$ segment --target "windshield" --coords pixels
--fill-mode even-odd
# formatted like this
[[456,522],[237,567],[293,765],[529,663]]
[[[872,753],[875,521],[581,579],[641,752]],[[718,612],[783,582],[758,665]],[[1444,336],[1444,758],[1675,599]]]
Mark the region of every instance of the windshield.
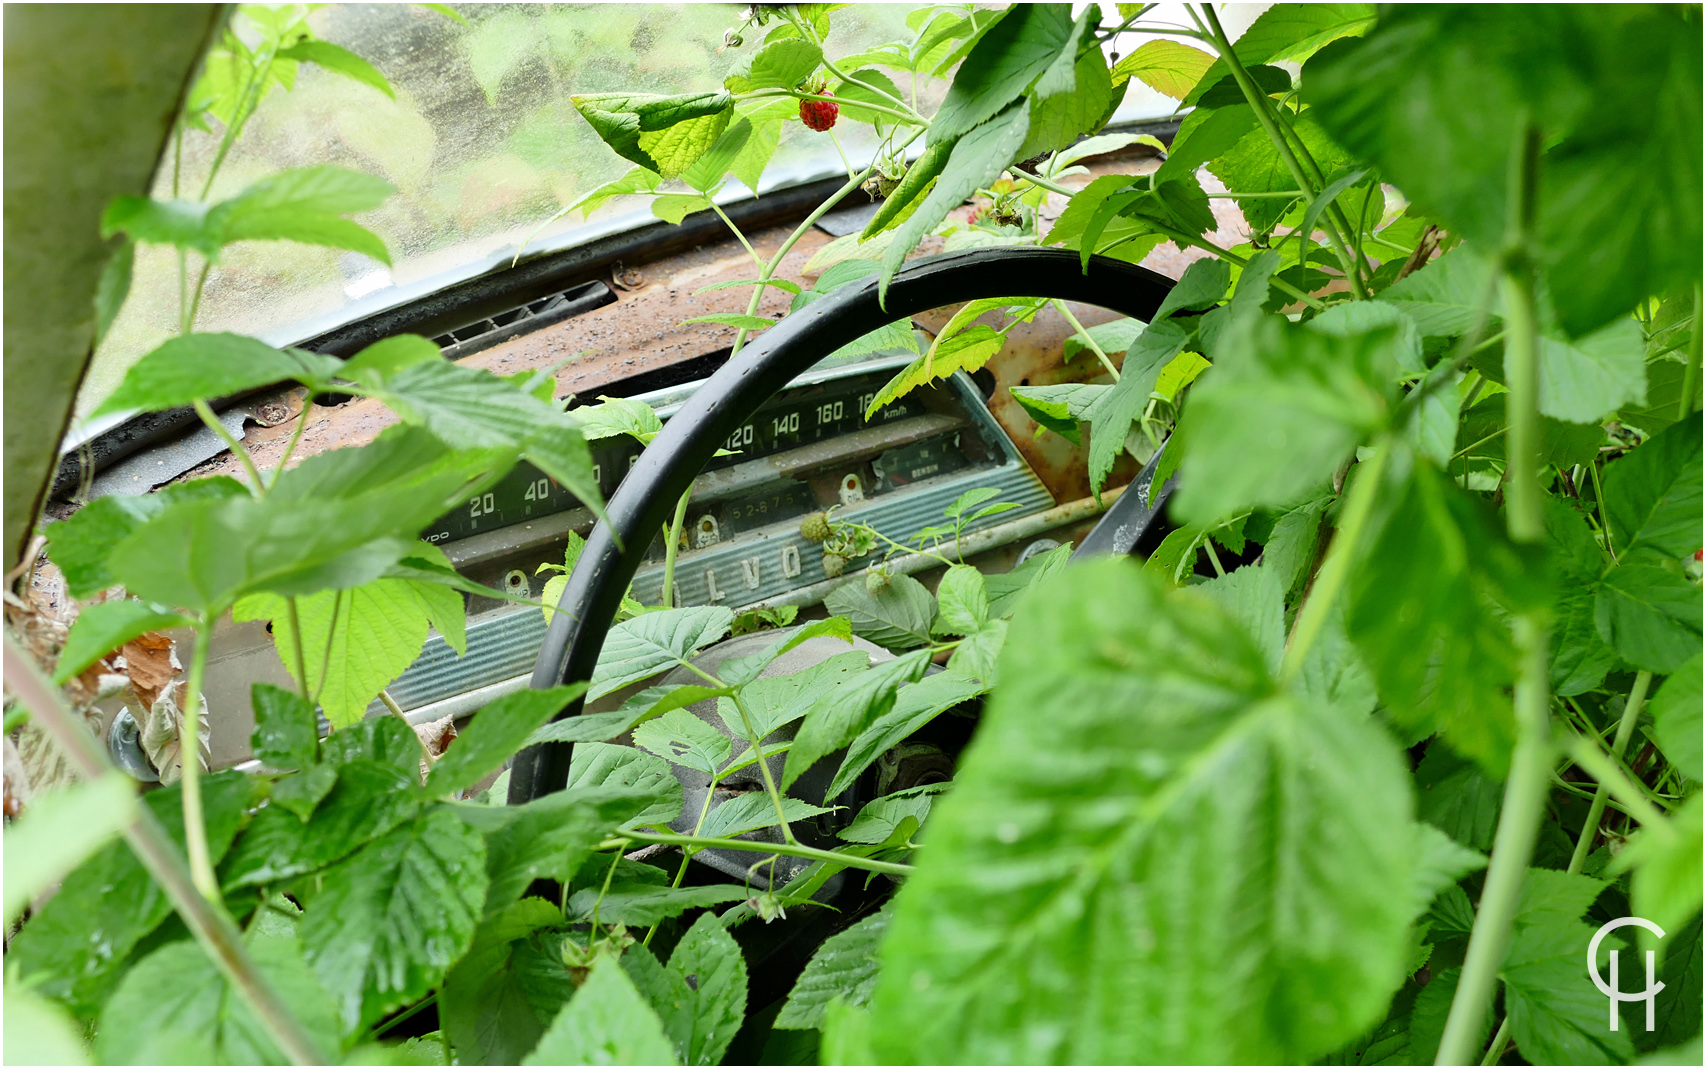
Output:
[[[520,251],[548,252],[656,221],[630,198],[614,198],[583,219],[578,211],[552,219],[579,197],[630,168],[606,149],[569,101],[572,94],[627,90],[672,93],[718,89],[730,69],[755,49],[722,47],[724,30],[739,23],[738,6],[727,4],[483,4],[463,7],[464,23],[422,5],[330,5],[319,9],[242,7],[232,26],[252,42],[263,19],[304,19],[313,33],[366,59],[386,77],[395,95],[306,62],[279,78],[219,167],[205,199],[217,201],[284,169],[331,163],[385,177],[399,191],[381,207],[357,219],[387,242],[394,261],[390,268],[359,254],[285,242],[236,244],[211,271],[196,323],[200,331],[240,330],[277,345],[295,343],[505,264]],[[132,293],[91,364],[75,414],[83,417],[111,394],[131,364],[175,332],[180,284],[177,253],[167,245],[145,245],[138,249]],[[209,130],[187,129],[163,162],[152,192],[156,198],[195,198],[213,167],[223,129],[215,121]],[[837,146],[790,122],[759,192],[843,173]],[[907,16],[925,4],[859,4],[837,11],[829,51],[843,55],[908,35]],[[1166,118],[1177,104],[1134,80],[1115,121]],[[870,127],[848,123],[837,130],[841,148],[860,165],[877,141]],[[933,112],[946,81],[919,87],[918,106]],[[68,446],[104,429],[105,421],[75,427]],[[732,179],[719,201],[751,195]],[[1148,35],[1125,34],[1122,52]],[[1103,18],[1120,20],[1110,3]]]

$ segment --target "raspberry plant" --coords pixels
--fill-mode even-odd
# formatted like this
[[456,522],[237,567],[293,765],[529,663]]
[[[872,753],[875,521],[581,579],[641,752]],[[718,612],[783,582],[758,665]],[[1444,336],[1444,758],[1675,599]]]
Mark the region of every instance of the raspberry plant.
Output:
[[[1124,451],[1179,474],[1174,531],[1146,564],[1045,554],[1004,576],[950,563],[933,594],[910,575],[850,576],[825,602],[834,615],[708,673],[693,658],[735,626],[722,607],[628,607],[591,680],[494,702],[422,782],[413,741],[393,717],[342,723],[322,741],[313,720],[332,684],[312,668],[339,628],[373,629],[359,606],[413,594],[416,618],[455,629],[433,600],[456,576],[412,537],[422,521],[525,456],[596,503],[584,438],[656,431],[618,407],[566,415],[537,381],[508,382],[441,363],[421,339],[391,339],[345,362],[191,328],[130,373],[125,404],[168,407],[281,380],[381,397],[406,421],[368,447],[88,510],[50,530],[52,557],[83,592],[122,584],[132,596],[85,609],[59,673],[143,631],[187,621],[205,640],[226,608],[274,618],[300,689],[256,688],[258,777],[225,773],[133,798],[104,777],[41,806],[7,835],[99,847],[10,945],[8,1007],[44,1029],[81,1021],[103,1059],[266,1061],[454,1055],[461,1063],[718,1062],[743,1023],[764,1029],[731,928],[808,910],[817,883],[844,868],[899,885],[892,903],[824,943],[769,1028],[804,1032],[824,1062],[1629,1062],[1646,1055],[1698,1057],[1700,1028],[1701,32],[1698,8],[1275,5],[1234,41],[1209,4],[1166,26],[1144,5],[1119,5],[1120,23],[1041,4],[919,10],[911,39],[840,59],[825,53],[831,5],[754,6],[723,39],[751,56],[717,93],[580,95],[579,114],[634,170],[567,209],[646,194],[661,218],[709,209],[728,175],[755,188],[784,121],[869,123],[881,136],[877,154],[756,269],[734,348],[773,323],[755,312],[783,257],[817,218],[873,179],[887,198],[863,233],[841,241],[795,309],[856,278],[889,279],[926,235],[945,231],[951,245],[1040,243],[1138,262],[1164,242],[1200,254],[1151,321],[1079,326],[1068,354],[1095,360],[1106,382],[1015,390],[1044,432],[1084,441],[1098,494]],[[836,762],[831,796],[943,711],[990,695],[953,785],[877,798],[827,851],[799,843],[791,826],[816,810],[783,792],[818,761]],[[240,202],[207,208],[193,236],[163,224],[185,212],[147,203],[115,208],[111,226],[212,259],[224,241],[330,233],[371,248],[340,216],[384,192],[359,176],[320,172],[271,178],[265,195],[317,182],[342,190],[293,232],[243,230]],[[916,352],[876,403],[986,360],[1043,307],[1019,295],[966,306],[921,351],[903,324],[850,346]],[[1594,927],[1629,913],[1659,924],[1660,1021],[1612,1029],[1582,965]],[[1102,130],[1133,78],[1191,107],[1159,167],[1070,185],[1078,160],[1143,140]],[[549,739],[578,743],[570,789],[522,807],[460,797],[521,746]],[[712,847],[813,862],[782,887],[683,886],[687,855]],[[720,777],[757,763],[765,789],[669,832],[682,801],[665,759]],[[101,769],[51,688],[8,645],[8,683],[93,775]],[[898,654],[877,664],[855,649],[792,676],[760,675],[795,643],[858,635]],[[8,843],[7,919],[65,866]],[[608,694],[680,667],[699,682],[649,687],[612,712],[549,721],[576,693]],[[432,1005],[442,1027],[410,1051],[382,1041],[389,1028]],[[877,537],[822,517],[825,550],[874,550]],[[1217,245],[1212,198],[1236,203],[1245,241]],[[949,87],[930,116],[887,74]],[[624,855],[645,844],[681,848],[674,873]],[[1160,36],[1116,61],[1110,48],[1132,26]],[[713,698],[734,742],[684,709]],[[948,214],[974,196],[989,209],[967,226]],[[452,378],[467,402],[448,406],[431,386]],[[948,517],[956,544],[981,500]],[[558,881],[561,899],[528,893],[539,877]],[[778,827],[780,845],[735,837]]]

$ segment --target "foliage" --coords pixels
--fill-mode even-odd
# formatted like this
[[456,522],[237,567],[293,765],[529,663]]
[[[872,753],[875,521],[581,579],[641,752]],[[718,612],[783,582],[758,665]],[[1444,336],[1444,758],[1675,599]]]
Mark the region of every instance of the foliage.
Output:
[[[433,1000],[442,1050],[465,1063],[718,1063],[742,1027],[764,1031],[734,927],[802,910],[835,872],[893,879],[893,901],[824,942],[774,1019],[777,1032],[816,1031],[825,1061],[1499,1062],[1621,1061],[1698,1041],[1700,954],[1700,13],[1694,8],[1454,8],[1279,4],[1232,42],[1214,12],[1109,66],[1116,27],[1058,5],[920,9],[907,39],[839,61],[826,48],[831,6],[754,7],[729,39],[752,51],[718,93],[579,95],[588,128],[637,170],[596,195],[648,195],[660,217],[707,208],[728,174],[752,186],[776,142],[766,132],[833,78],[842,115],[879,131],[878,157],[841,190],[889,181],[888,203],[795,309],[851,278],[892,274],[932,232],[956,247],[1034,242],[1137,261],[1163,241],[1204,252],[1151,320],[1075,329],[1071,355],[1094,360],[1107,381],[1016,394],[1044,432],[1082,439],[1098,493],[1124,451],[1180,477],[1172,533],[1148,561],[1067,562],[1068,548],[987,577],[958,559],[966,531],[1003,510],[986,490],[963,496],[922,540],[944,571],[934,590],[887,563],[910,548],[828,514],[801,524],[831,561],[885,555],[828,595],[829,619],[777,631],[765,649],[706,669],[698,656],[742,623],[725,607],[626,606],[589,681],[491,703],[423,783],[419,748],[396,718],[359,718],[432,625],[455,641],[458,578],[417,531],[526,458],[598,509],[585,440],[657,434],[655,415],[622,401],[566,413],[544,380],[514,382],[443,362],[423,339],[389,339],[345,361],[197,331],[188,291],[181,335],[136,366],[112,406],[163,409],[280,381],[379,398],[403,421],[366,446],[88,510],[50,529],[50,550],[79,597],[123,585],[73,628],[64,676],[144,628],[187,620],[200,637],[188,693],[198,693],[208,638],[223,612],[272,620],[299,689],[255,688],[257,775],[186,776],[144,799],[245,934],[257,973],[328,1055],[351,1054]],[[94,830],[26,863],[31,887],[93,850],[8,949],[23,1018],[97,1023],[97,1055],[161,1060],[274,1060],[280,1031],[189,943],[139,861]],[[119,204],[107,227],[213,261],[230,241],[288,238],[374,252],[345,216],[383,191],[347,174],[287,172],[229,201]],[[795,828],[829,811],[784,792],[826,772],[835,798],[906,738],[990,694],[952,786],[888,794],[851,815],[834,850],[803,843]],[[1596,925],[1633,911],[1662,924],[1663,1028],[1610,1030],[1581,960]],[[1132,77],[1193,105],[1160,168],[1064,186],[1080,158],[1134,142],[1099,132]],[[885,398],[986,361],[1045,303],[1018,295],[967,305],[894,380]],[[575,741],[568,789],[513,808],[460,798],[523,744]],[[781,886],[683,885],[690,857],[709,848],[813,863]],[[1250,241],[1218,248],[1204,170],[1240,204]],[[809,221],[757,268],[735,349],[759,326],[758,299]],[[878,69],[949,83],[929,118]],[[850,648],[786,676],[775,664],[805,641],[887,646]],[[280,37],[279,51],[375,83],[348,58]],[[572,699],[627,689],[616,710],[547,723]],[[701,811],[687,814],[672,764],[710,781]],[[712,808],[717,786],[754,765],[764,786]],[[629,854],[648,844],[681,849],[675,874]],[[143,1020],[150,1045],[122,1050],[112,1037]],[[984,214],[950,224],[948,212],[976,196]],[[700,681],[644,684],[682,668]]]

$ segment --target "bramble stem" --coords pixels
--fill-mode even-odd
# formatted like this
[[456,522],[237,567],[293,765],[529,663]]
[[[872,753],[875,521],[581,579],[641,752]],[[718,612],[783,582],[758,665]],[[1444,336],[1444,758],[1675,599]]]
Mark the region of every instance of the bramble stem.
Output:
[[184,830],[191,875],[196,887],[209,902],[221,902],[219,886],[213,870],[207,842],[200,789],[200,718],[201,694],[213,624],[203,622],[196,627],[195,644],[184,700],[180,704],[178,734]]
[[382,688],[379,693],[379,697],[389,714],[401,722],[416,740],[424,762],[429,769],[436,764],[437,759],[426,742],[415,729],[405,713],[386,689]]
[[1051,301],[1059,312],[1067,321],[1087,347],[1093,352],[1116,383],[1120,380],[1120,373],[1113,365],[1110,358],[1071,312],[1062,300]]
[[1569,748],[1569,755],[1575,764],[1606,786],[1632,817],[1646,829],[1662,829],[1659,834],[1675,834],[1664,814],[1647,796],[1642,786],[1628,776],[1617,761],[1608,756],[1600,744],[1582,735],[1574,735]]
[[686,513],[691,495],[691,486],[679,499],[667,536],[660,603],[666,609],[673,607],[674,572]]
[[711,196],[707,194],[706,199],[709,203],[712,211],[720,218],[746,250],[761,271],[764,266],[764,261],[754,249],[747,238],[723,209]]
[[[1300,190],[1305,190],[1312,200],[1318,192],[1278,123],[1268,98],[1253,81],[1226,35],[1212,5],[1206,3],[1201,5],[1217,51],[1229,70],[1282,158]],[[1362,300],[1367,296],[1343,235],[1335,221],[1323,220],[1325,230],[1357,298]]]
[[[122,832],[134,853],[164,892],[209,957],[254,1010],[263,1027],[295,1065],[323,1065],[324,1056],[310,1036],[259,973],[242,942],[241,935],[219,905],[206,899],[198,890],[175,845],[147,806],[136,806],[137,816]],[[6,685],[56,743],[85,780],[120,774],[112,767],[101,746],[8,633],[4,641],[4,676]]]
[[298,681],[298,692],[305,702],[311,701],[304,668],[305,658],[297,596],[293,595],[286,598],[287,614],[287,622],[296,664],[301,677]]
[[[1461,974],[1436,1057],[1436,1065],[1461,1065],[1473,1056],[1483,1020],[1491,1005],[1544,810],[1551,770],[1549,662],[1549,620],[1545,612],[1532,610],[1516,615],[1511,626],[1520,658],[1514,703],[1517,735],[1493,849]],[[1539,357],[1534,266],[1529,254],[1541,142],[1539,129],[1526,123],[1512,157],[1511,214],[1501,282],[1505,305],[1508,414],[1506,518],[1509,537],[1516,543],[1537,543],[1546,536],[1540,484],[1538,387]]]
[[702,849],[716,848],[805,858],[862,870],[902,876],[913,873],[913,867],[905,864],[886,862],[811,847],[796,843],[787,844],[765,843],[741,839],[705,838],[666,833],[631,831],[622,831],[620,839],[600,843],[599,850],[624,840],[632,840],[636,842],[686,846]]
[[263,492],[266,485],[252,457],[245,446],[222,424],[206,401],[199,398],[193,402],[193,407],[204,424],[226,443],[227,447],[239,458],[254,484],[254,492],[257,496]]
[[736,688],[731,695],[749,739],[758,758],[757,763],[767,791],[775,809],[783,836],[788,843],[793,844],[797,842],[786,817],[781,795],[762,752],[762,739],[757,733],[739,688]]
[[1694,410],[1694,396],[1699,387],[1702,363],[1702,286],[1697,282],[1694,291],[1694,321],[1689,344],[1686,368],[1682,391],[1678,406],[1678,420],[1686,418]]
[[[1631,737],[1652,680],[1652,672],[1643,670],[1638,672],[1625,706],[1611,749],[1613,758],[1621,759]],[[1604,781],[1600,781],[1592,800],[1589,811],[1566,871],[1572,874],[1580,872],[1591,850],[1609,794],[1609,788]]]
[[1285,651],[1280,672],[1282,682],[1295,678],[1324,625],[1348,578],[1374,505],[1392,448],[1390,436],[1383,436],[1373,444],[1371,458],[1357,466],[1355,481],[1346,496],[1341,520],[1323,564],[1299,611]]

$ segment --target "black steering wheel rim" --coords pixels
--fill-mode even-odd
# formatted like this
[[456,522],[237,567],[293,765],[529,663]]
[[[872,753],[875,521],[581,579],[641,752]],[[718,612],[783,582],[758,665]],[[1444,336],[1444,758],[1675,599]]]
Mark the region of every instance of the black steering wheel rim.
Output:
[[[848,284],[786,318],[752,342],[711,377],[686,402],[642,454],[606,507],[610,522],[595,525],[560,598],[536,662],[529,686],[543,689],[590,677],[619,605],[653,537],[670,520],[677,500],[732,432],[793,379],[842,346],[895,320],[962,301],[1020,295],[1070,300],[1104,308],[1148,322],[1175,283],[1171,278],[1123,261],[1093,255],[1084,266],[1077,251],[1014,246],[919,259],[897,272],[881,300],[876,276]],[[518,805],[564,788],[568,780],[573,744],[547,743],[518,753],[512,769],[508,802]],[[580,714],[584,702],[576,699],[556,719]]]

